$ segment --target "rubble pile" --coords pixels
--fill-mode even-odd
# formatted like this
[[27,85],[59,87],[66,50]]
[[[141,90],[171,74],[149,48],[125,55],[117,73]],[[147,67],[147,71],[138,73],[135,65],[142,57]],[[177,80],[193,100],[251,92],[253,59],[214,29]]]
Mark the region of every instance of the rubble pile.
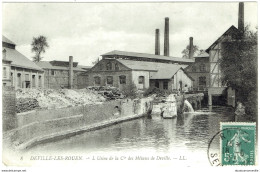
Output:
[[16,112],[18,113],[25,112],[35,109],[40,108],[38,101],[34,98],[18,98],[16,101]]
[[[16,96],[17,102],[17,106],[21,107],[18,109],[23,109],[23,111],[27,111],[32,110],[33,105],[31,105],[33,101],[25,101],[31,99],[29,100],[35,99],[38,103],[38,107],[43,108],[51,109],[56,108],[60,108],[64,107],[82,105],[89,104],[93,104],[106,101],[106,98],[94,91],[87,89],[69,90],[71,89],[61,89],[57,90],[51,89],[18,89],[16,92]],[[37,108],[36,105],[35,108]]]
[[108,100],[110,100],[121,99],[125,97],[119,90],[117,87],[113,87],[107,86],[106,87],[102,86],[91,86],[87,87],[87,89],[92,90],[96,92],[104,97]]

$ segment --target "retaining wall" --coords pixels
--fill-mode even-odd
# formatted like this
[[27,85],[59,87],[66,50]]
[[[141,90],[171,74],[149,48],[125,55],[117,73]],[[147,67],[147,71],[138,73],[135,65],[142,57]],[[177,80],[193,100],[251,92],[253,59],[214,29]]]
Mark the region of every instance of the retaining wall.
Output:
[[40,143],[49,140],[57,138],[61,136],[66,137],[72,135],[78,134],[78,133],[107,126],[116,123],[127,120],[133,119],[145,115],[147,111],[151,110],[152,106],[152,98],[144,98],[133,100],[128,99],[105,102],[101,104],[85,105],[84,106],[68,107],[60,109],[38,110],[22,113],[17,114],[17,123],[18,127],[8,133],[4,133],[4,140],[5,140],[12,144],[15,148],[19,148],[23,149],[32,145]]

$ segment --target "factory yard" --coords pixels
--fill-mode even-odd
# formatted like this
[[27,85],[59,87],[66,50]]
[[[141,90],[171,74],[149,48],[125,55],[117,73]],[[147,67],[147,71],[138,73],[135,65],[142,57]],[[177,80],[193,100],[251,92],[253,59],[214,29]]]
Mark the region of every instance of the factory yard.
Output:
[[88,89],[73,89],[75,90],[67,89],[61,89],[57,90],[53,89],[19,89],[17,90],[16,91],[16,108],[17,113],[24,112],[37,109],[53,109],[66,107],[90,104],[95,104],[106,101],[107,97],[101,94],[97,91]]

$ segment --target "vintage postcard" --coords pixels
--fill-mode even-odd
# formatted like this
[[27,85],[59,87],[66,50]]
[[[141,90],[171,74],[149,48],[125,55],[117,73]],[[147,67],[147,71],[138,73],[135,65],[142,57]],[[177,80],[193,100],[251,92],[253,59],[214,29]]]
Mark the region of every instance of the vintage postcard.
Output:
[[35,171],[39,170],[58,171],[70,171],[93,167],[96,171],[103,167],[113,167],[145,168],[165,170],[189,168],[193,170],[198,168],[207,170],[258,171],[258,84],[258,5],[256,1],[226,2],[222,1],[188,2],[173,1],[161,2],[68,2],[7,2],[2,2],[2,102],[2,171]]

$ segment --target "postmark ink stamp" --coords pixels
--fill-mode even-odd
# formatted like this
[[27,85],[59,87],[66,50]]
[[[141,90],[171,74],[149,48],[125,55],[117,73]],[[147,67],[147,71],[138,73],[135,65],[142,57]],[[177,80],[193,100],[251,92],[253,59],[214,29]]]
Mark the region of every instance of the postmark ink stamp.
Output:
[[255,165],[255,145],[256,127],[256,123],[244,123],[236,122],[232,123],[226,122],[228,123],[221,123],[220,128],[221,126],[222,135],[220,138],[220,147],[221,165],[225,166],[228,165]]

